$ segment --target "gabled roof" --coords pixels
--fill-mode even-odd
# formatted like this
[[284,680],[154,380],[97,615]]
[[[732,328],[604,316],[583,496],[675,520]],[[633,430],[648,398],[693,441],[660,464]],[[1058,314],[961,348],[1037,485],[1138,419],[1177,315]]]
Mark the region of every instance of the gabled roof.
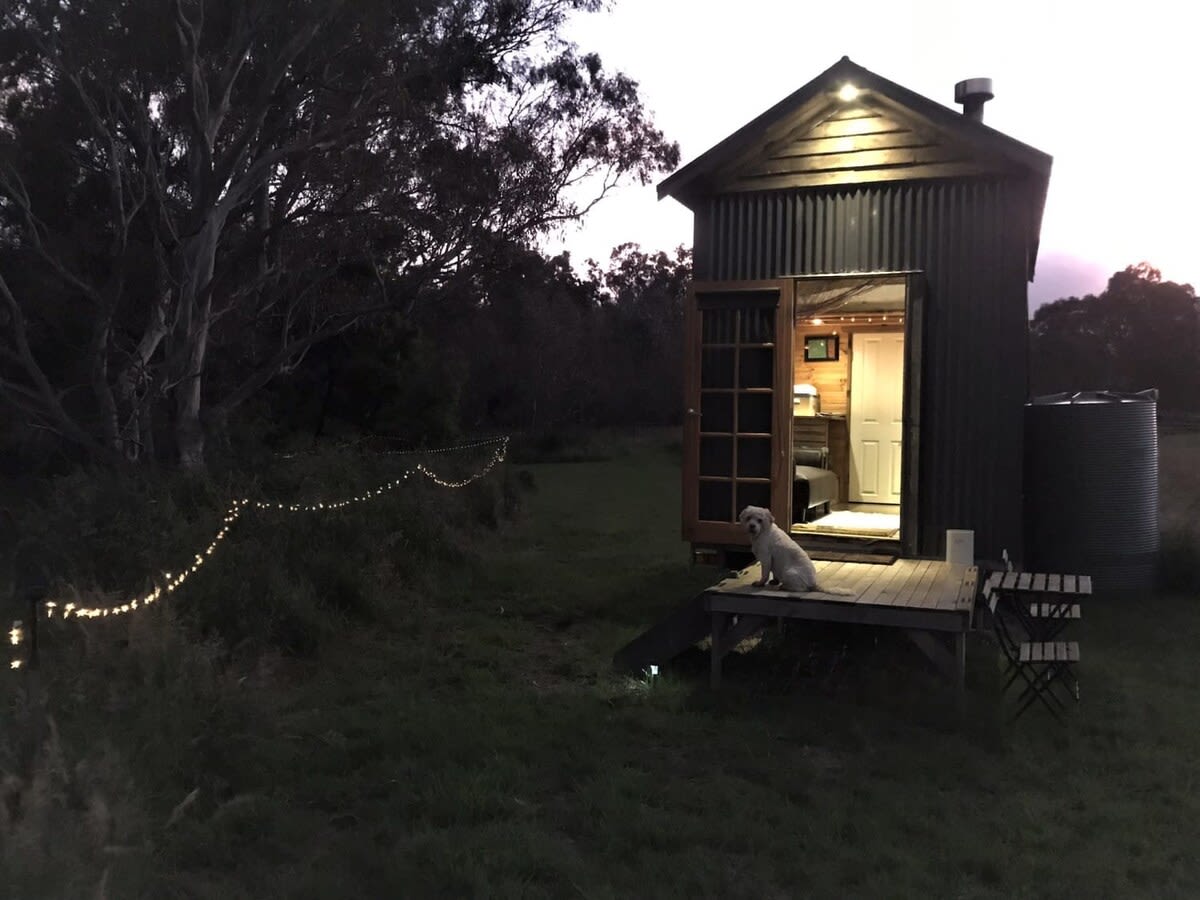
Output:
[[[659,199],[670,195],[692,209],[702,198],[718,193],[845,185],[978,175],[1015,175],[1025,177],[1033,187],[1035,208],[1030,239],[1035,256],[1052,160],[1049,155],[882,77],[844,58],[657,185]],[[841,101],[837,92],[848,83],[859,90],[854,101]]]

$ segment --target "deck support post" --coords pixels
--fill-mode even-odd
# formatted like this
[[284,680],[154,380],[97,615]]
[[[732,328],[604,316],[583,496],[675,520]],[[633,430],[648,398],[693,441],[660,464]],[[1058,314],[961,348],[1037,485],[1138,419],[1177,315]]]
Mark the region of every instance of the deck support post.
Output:
[[723,612],[712,612],[712,639],[711,684],[714,689],[719,687],[721,676],[721,658],[731,652],[743,641],[762,630],[770,618],[762,615],[735,615]]
[[710,687],[714,690],[720,688],[721,678],[721,662],[723,654],[722,646],[726,620],[728,616],[724,613],[715,611],[711,615]]
[[966,706],[966,632],[962,631],[947,634],[952,640],[953,650],[948,649],[945,643],[934,633],[925,630],[907,629],[906,634],[938,670],[951,682],[954,693],[955,707],[960,720],[965,716]]
[[954,647],[956,666],[956,708],[960,723],[965,720],[967,700],[966,687],[966,632],[959,632],[954,634]]

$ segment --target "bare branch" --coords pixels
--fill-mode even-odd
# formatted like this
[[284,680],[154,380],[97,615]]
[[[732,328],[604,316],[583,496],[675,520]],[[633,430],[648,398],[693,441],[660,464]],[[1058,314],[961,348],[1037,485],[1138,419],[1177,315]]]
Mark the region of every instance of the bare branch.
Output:
[[119,457],[112,449],[98,443],[67,413],[30,347],[24,314],[2,274],[0,274],[0,298],[9,309],[18,357],[35,390],[22,392],[20,396],[31,397],[35,394],[41,417],[59,427],[64,436],[86,448],[101,458],[112,460]]
[[[296,31],[280,51],[271,69],[259,83],[255,98],[246,116],[246,120],[241,129],[233,138],[215,167],[217,184],[224,184],[232,179],[234,174],[244,164],[255,136],[261,136],[263,123],[272,107],[272,98],[295,60],[308,46],[340,6],[340,2],[330,5],[328,12],[315,20],[307,28]],[[269,168],[289,154],[284,153],[267,162],[265,168]],[[248,188],[252,190],[258,185],[252,182]]]
[[47,228],[33,212],[29,196],[19,175],[8,166],[0,167],[0,191],[10,198],[26,222],[25,234],[29,239],[29,245],[39,258],[48,264],[59,278],[98,305],[103,305],[104,299],[93,286],[69,270],[61,260],[46,248],[42,234]]
[[196,150],[200,159],[192,159],[193,199],[201,207],[207,204],[207,194],[211,189],[209,176],[212,171],[212,154],[213,148],[209,125],[209,98],[207,85],[200,60],[200,41],[199,32],[203,24],[203,6],[200,7],[200,21],[194,24],[187,16],[183,8],[183,0],[175,0],[174,8],[177,34],[184,52],[184,65],[190,87],[190,103],[189,108]]
[[333,317],[316,330],[301,337],[285,341],[281,348],[225,397],[219,404],[212,407],[214,417],[225,416],[246,400],[278,374],[298,356],[317,344],[345,331],[366,319],[396,310],[391,303],[357,310],[340,321]]

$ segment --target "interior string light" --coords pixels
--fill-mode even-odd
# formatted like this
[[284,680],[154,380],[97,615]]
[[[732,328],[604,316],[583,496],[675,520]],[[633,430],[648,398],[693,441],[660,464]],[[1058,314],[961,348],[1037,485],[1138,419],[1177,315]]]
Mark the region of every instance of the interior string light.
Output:
[[[835,322],[842,323],[855,323],[859,317],[851,316],[841,316],[835,317],[830,316],[822,318],[814,318],[809,320],[809,324],[816,326],[823,325],[828,325]],[[890,324],[903,324],[904,319],[902,315],[893,315],[891,319],[888,314],[881,316],[881,321]],[[865,321],[869,323],[873,321],[873,317],[866,317]]]
[[[456,446],[426,451],[399,451],[400,453],[419,452],[438,454],[495,445],[495,449],[486,463],[472,475],[457,481],[444,479],[422,463],[404,471],[401,476],[356,495],[338,500],[303,504],[260,501],[243,498],[234,501],[226,511],[221,527],[203,551],[194,554],[190,562],[177,572],[163,571],[160,577],[152,579],[155,583],[154,589],[125,603],[108,606],[85,606],[71,602],[49,600],[41,604],[47,618],[103,618],[124,615],[146,608],[179,589],[216,551],[247,507],[265,511],[301,512],[332,511],[377,498],[401,485],[416,472],[442,487],[453,488],[464,487],[484,477],[506,458],[509,438],[503,437]],[[20,620],[15,620],[9,633],[10,645],[18,650],[24,639],[24,629]],[[19,669],[24,662],[16,655],[9,664],[12,669]]]

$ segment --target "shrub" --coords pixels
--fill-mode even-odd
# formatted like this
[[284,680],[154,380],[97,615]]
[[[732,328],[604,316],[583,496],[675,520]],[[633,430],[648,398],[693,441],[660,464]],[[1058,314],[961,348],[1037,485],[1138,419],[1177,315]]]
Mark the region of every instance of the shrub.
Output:
[[[201,478],[172,474],[77,473],[54,481],[12,513],[24,525],[19,554],[6,546],[8,570],[32,554],[48,570],[56,597],[89,607],[120,603],[149,589],[153,578],[177,567],[211,542],[231,498],[307,504],[370,495],[372,499],[340,508],[297,513],[248,505],[220,547],[180,589],[150,608],[118,618],[39,620],[41,668],[8,679],[0,715],[0,861],[14,896],[183,896],[186,886],[173,883],[170,859],[184,859],[193,832],[228,834],[228,820],[254,785],[270,783],[279,761],[252,738],[272,692],[246,689],[272,681],[291,657],[317,656],[327,640],[360,623],[397,623],[411,615],[422,587],[451,567],[470,567],[479,529],[498,527],[519,493],[501,469],[461,490],[446,488],[414,475],[397,489],[373,493],[416,463],[412,456],[368,456],[333,449],[280,462],[255,475],[228,471]],[[445,453],[427,464],[446,480],[456,481],[478,470],[489,451],[468,459]]]
[[[240,760],[230,749],[253,720],[247,695],[240,693],[233,661],[215,641],[198,641],[165,604],[138,616],[111,621],[78,620],[47,623],[41,669],[11,682],[0,717],[0,855],[12,896],[142,896],[156,847],[170,840],[170,828],[197,798],[210,805],[238,788]],[[189,804],[180,804],[188,790],[193,791]]]
[[[430,562],[462,562],[471,557],[475,528],[493,529],[516,508],[519,496],[502,469],[459,490],[436,485],[415,473],[397,488],[375,491],[400,478],[421,456],[367,455],[332,449],[281,460],[253,475],[230,470],[199,478],[179,474],[77,473],[55,480],[13,516],[23,522],[20,544],[9,551],[5,569],[11,573],[34,557],[62,595],[72,590],[107,597],[115,604],[148,591],[169,572],[177,572],[214,539],[231,499],[251,499],[223,543],[169,600],[185,624],[231,645],[247,639],[302,655],[316,653],[322,640],[352,621],[372,623],[390,620],[397,614],[396,585],[418,590],[430,574]],[[427,464],[445,480],[455,482],[479,471],[491,450],[482,447],[480,452],[431,456]],[[324,503],[323,510],[256,509],[254,501],[269,500],[282,505]],[[333,502],[356,497],[370,499],[334,509]]]

